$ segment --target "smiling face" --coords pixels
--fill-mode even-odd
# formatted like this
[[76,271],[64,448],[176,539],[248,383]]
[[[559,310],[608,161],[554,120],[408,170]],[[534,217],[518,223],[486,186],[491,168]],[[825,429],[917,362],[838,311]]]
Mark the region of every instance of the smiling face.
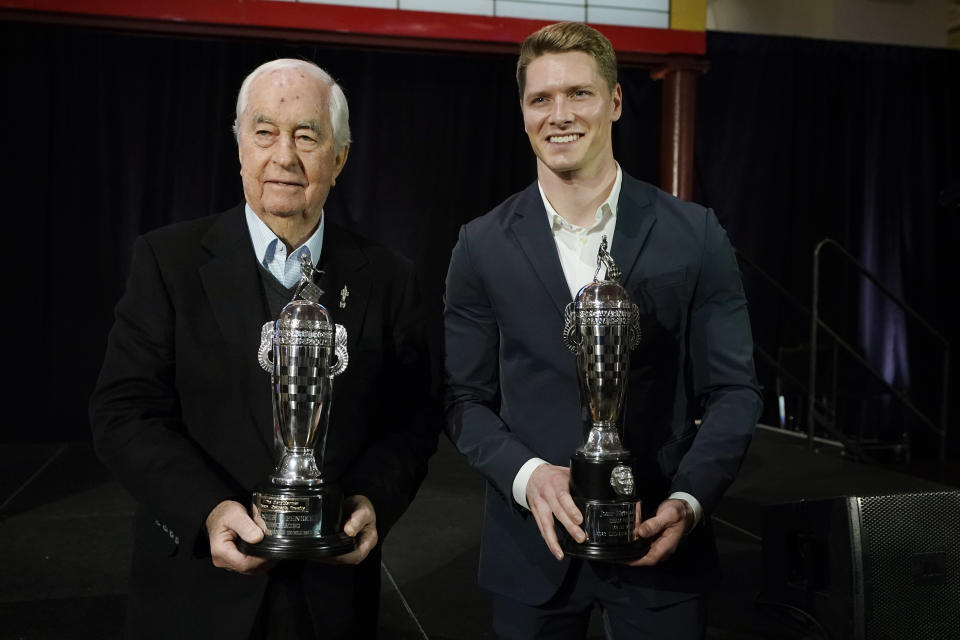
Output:
[[521,103],[525,129],[538,160],[538,171],[549,170],[566,179],[590,178],[615,167],[611,137],[612,123],[621,116],[622,96],[620,85],[616,84],[612,91],[597,70],[596,64],[591,56],[580,50],[560,53],[548,53],[534,59],[526,69],[524,90]]
[[329,109],[330,89],[325,83],[301,69],[287,68],[264,73],[251,83],[238,131],[238,141],[242,180],[246,200],[258,217],[291,247],[296,247],[308,238],[319,222],[325,200],[346,160],[348,146],[336,153]]

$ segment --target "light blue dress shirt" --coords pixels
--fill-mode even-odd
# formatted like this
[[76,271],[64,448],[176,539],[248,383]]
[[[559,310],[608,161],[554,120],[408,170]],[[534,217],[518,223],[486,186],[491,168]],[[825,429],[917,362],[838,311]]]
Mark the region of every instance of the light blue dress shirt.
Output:
[[247,225],[258,262],[272,274],[279,282],[289,289],[300,281],[300,266],[301,256],[305,254],[311,258],[312,264],[316,267],[320,256],[323,242],[324,222],[325,216],[321,212],[321,219],[316,231],[301,245],[288,254],[285,244],[276,235],[252,210],[246,203],[245,212]]

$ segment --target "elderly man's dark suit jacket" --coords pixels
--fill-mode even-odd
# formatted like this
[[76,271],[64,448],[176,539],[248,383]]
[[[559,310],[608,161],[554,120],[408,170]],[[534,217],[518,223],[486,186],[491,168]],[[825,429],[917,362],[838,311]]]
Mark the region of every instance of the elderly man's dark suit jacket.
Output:
[[[91,420],[97,453],[139,502],[134,527],[129,635],[137,637],[247,637],[265,590],[267,578],[236,575],[212,566],[203,522],[216,504],[229,497],[248,505],[251,490],[268,476],[276,465],[269,378],[256,361],[262,323],[271,319],[241,205],[226,213],[160,229],[137,239],[126,293],[118,305],[103,367],[91,404]],[[321,259],[323,303],[348,333],[349,367],[335,379],[325,470],[328,477],[340,481],[346,494],[364,494],[374,502],[381,539],[408,505],[425,475],[428,456],[435,450],[438,422],[429,415],[429,369],[414,273],[410,263],[326,221]],[[309,562],[302,578],[308,597],[322,598],[325,591],[360,588],[358,574],[379,580],[378,550],[361,571]],[[346,285],[349,294],[340,308],[341,292]]]
[[[623,274],[622,282],[641,311],[642,343],[633,354],[624,420],[625,446],[634,453],[637,485],[643,499],[644,517],[652,516],[659,502],[675,491],[689,492],[701,502],[707,516],[668,563],[654,569],[620,567],[621,580],[647,590],[651,606],[683,599],[705,587],[716,560],[708,518],[737,472],[752,435],[761,404],[753,372],[751,332],[738,268],[728,240],[711,210],[681,201],[624,173],[612,249],[613,258]],[[558,562],[547,550],[531,514],[513,502],[511,487],[520,465],[535,455],[563,467],[584,438],[575,359],[562,344],[563,310],[571,298],[536,182],[484,216],[464,225],[452,256],[446,287],[445,323],[447,432],[458,448],[487,479],[479,572],[480,586],[527,604],[542,604],[556,592],[571,561]]]

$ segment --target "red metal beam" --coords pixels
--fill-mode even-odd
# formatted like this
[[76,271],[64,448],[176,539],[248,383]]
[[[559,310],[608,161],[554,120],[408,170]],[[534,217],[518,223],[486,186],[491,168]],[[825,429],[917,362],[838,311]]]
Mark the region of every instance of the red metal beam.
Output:
[[[401,47],[404,40],[424,41],[481,42],[497,44],[514,44],[550,21],[392,9],[383,9],[268,0],[0,0],[0,9],[15,10],[21,19],[25,11],[83,18],[91,16],[165,22],[176,24],[199,24],[315,32],[332,34],[397,38]],[[705,32],[599,25],[618,51],[624,53],[701,55],[705,53]]]

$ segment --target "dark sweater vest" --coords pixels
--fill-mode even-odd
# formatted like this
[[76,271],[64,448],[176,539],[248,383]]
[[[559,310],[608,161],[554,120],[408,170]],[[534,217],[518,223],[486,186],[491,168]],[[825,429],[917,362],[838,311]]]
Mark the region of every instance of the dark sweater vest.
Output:
[[291,301],[296,290],[296,286],[288,288],[281,283],[264,267],[258,261],[259,274],[269,313],[269,317],[274,320],[278,318],[281,310],[287,303]]

